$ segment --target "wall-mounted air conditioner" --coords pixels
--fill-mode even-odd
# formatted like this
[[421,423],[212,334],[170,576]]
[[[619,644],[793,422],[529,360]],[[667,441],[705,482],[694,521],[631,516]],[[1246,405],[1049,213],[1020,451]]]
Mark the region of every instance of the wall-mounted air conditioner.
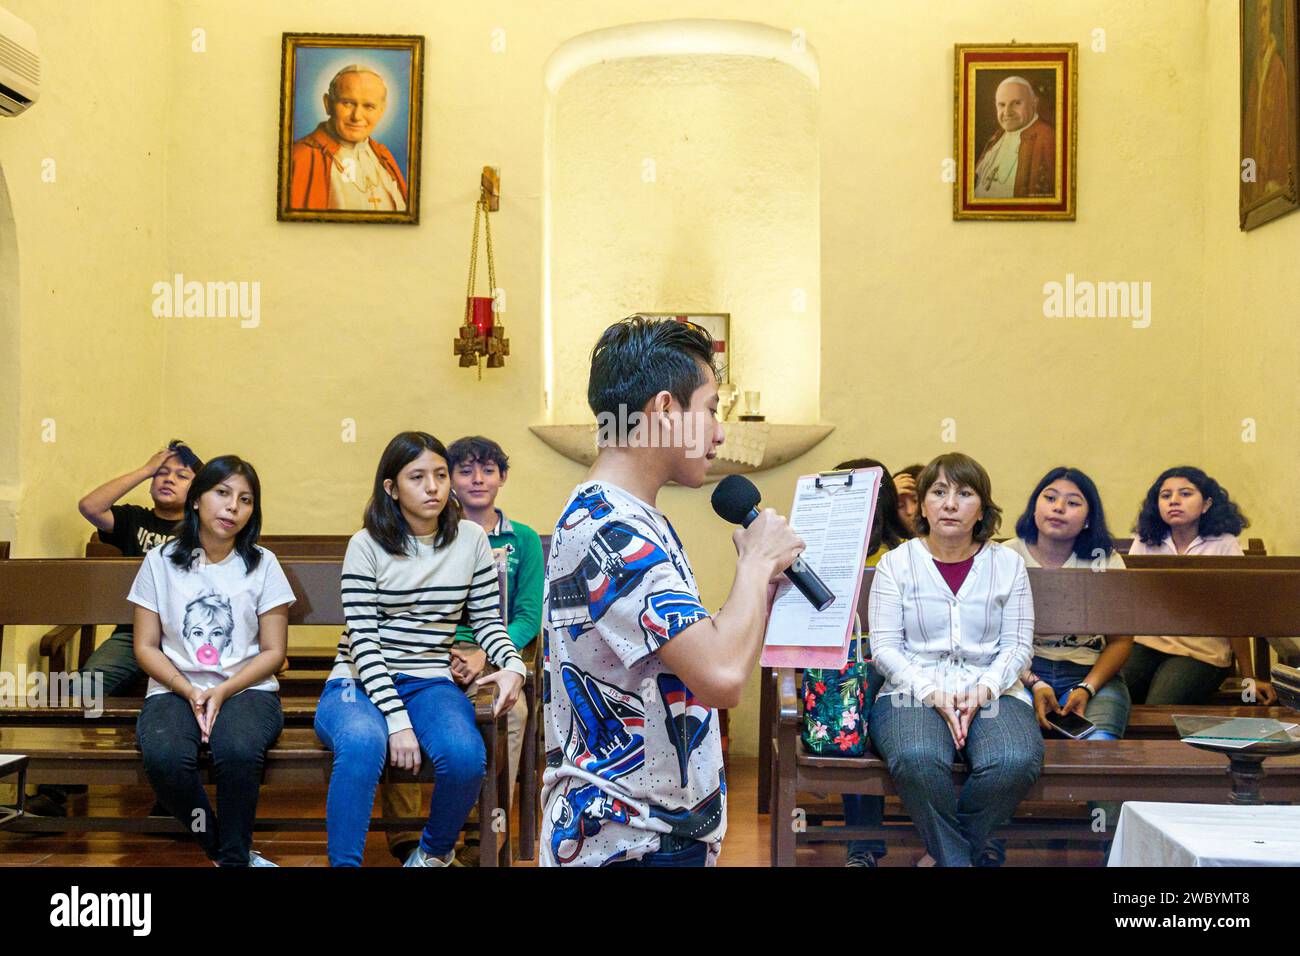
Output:
[[39,97],[41,65],[38,43],[34,27],[0,7],[0,117],[16,116],[31,107]]

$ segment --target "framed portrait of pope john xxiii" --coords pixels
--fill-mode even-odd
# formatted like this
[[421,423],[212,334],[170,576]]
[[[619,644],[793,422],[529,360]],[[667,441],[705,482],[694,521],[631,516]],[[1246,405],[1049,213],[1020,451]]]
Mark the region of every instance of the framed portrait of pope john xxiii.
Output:
[[954,219],[996,220],[1075,219],[1077,138],[1077,44],[958,44],[955,48],[955,110],[954,133],[956,168],[953,208]]

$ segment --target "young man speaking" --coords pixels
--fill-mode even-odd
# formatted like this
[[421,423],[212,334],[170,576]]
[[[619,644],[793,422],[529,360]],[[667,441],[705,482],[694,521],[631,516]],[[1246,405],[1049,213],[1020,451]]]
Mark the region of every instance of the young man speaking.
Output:
[[789,567],[804,545],[784,519],[768,508],[746,529],[732,534],[738,555],[731,594],[714,617],[705,610],[684,548],[669,520],[656,506],[657,493],[668,482],[699,488],[724,434],[717,417],[718,393],[712,340],[706,331],[688,323],[632,317],[607,328],[594,348],[587,399],[604,432],[611,429],[618,437],[605,442],[586,480],[573,492],[556,527],[548,560],[543,618],[547,660],[544,694],[547,761],[543,799],[542,864],[547,865],[699,866],[716,862],[726,826],[725,786],[717,709],[736,706],[761,649],[771,581]]

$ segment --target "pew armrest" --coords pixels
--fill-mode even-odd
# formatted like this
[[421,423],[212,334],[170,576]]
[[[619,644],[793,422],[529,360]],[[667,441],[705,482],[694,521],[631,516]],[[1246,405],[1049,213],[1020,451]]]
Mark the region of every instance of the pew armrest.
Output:
[[797,726],[801,718],[799,697],[796,688],[796,673],[794,669],[788,668],[775,669],[775,675],[779,717],[778,721],[781,726]]
[[60,626],[45,632],[40,639],[40,657],[54,657],[56,652],[62,652],[66,658],[66,649],[73,639],[82,628],[81,624],[60,624]]

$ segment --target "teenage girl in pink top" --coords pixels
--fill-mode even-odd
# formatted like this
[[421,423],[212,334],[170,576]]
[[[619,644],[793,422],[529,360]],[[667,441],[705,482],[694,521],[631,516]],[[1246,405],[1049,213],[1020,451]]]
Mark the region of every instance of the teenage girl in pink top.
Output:
[[[1131,554],[1208,555],[1242,555],[1237,537],[1250,523],[1224,487],[1197,467],[1181,466],[1165,470],[1150,487],[1139,514]],[[1135,704],[1206,704],[1231,671],[1234,653],[1241,664],[1242,677],[1255,679],[1249,638],[1174,636],[1139,636],[1122,672]],[[1270,705],[1277,697],[1270,683],[1256,683],[1257,700]]]

